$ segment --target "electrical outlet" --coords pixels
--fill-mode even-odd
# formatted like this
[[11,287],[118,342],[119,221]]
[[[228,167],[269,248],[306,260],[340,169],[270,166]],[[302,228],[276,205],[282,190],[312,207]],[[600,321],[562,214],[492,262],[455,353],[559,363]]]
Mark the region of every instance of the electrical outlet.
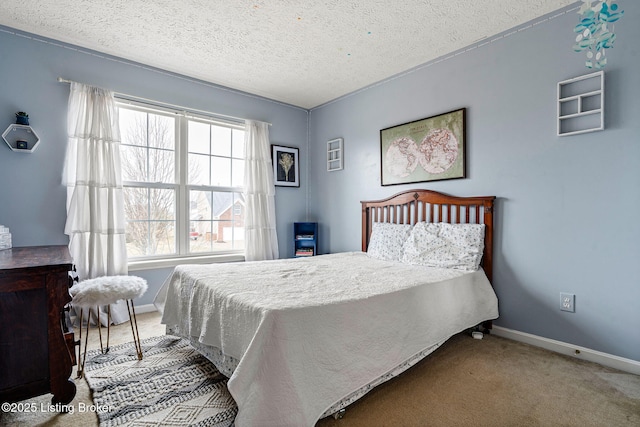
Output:
[[574,294],[566,293],[560,293],[560,298],[561,302],[560,306],[560,310],[570,312],[575,312],[575,296]]

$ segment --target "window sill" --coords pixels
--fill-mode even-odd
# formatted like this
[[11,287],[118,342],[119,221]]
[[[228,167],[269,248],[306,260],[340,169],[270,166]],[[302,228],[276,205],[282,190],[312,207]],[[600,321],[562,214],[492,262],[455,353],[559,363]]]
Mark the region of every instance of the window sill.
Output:
[[135,271],[165,268],[172,268],[178,265],[187,264],[206,264],[215,263],[238,262],[243,262],[245,259],[243,254],[224,254],[220,255],[216,255],[196,256],[141,260],[129,261],[128,266],[129,271]]

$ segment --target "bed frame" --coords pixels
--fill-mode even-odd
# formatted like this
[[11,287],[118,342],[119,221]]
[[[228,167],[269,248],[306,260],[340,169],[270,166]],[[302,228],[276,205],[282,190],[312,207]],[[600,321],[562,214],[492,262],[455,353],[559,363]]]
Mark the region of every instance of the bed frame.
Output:
[[492,279],[493,223],[493,209],[495,196],[471,197],[458,197],[423,189],[416,189],[398,193],[385,199],[372,201],[361,201],[362,207],[362,251],[367,252],[373,222],[383,222],[403,224],[414,224],[418,222],[433,222],[485,224],[485,245],[481,265],[491,283]]

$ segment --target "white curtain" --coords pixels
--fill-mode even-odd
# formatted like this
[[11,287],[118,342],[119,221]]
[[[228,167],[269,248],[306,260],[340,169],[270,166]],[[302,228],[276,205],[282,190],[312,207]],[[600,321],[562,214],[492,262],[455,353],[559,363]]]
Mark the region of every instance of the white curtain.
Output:
[[[112,92],[106,90],[72,82],[70,90],[67,125],[68,133],[68,143],[62,183],[67,186],[67,217],[64,233],[70,237],[69,248],[80,280],[109,275],[127,275],[128,271],[125,235],[124,203],[120,163],[120,139],[118,111]],[[129,319],[125,303],[111,307],[112,321],[117,324]]]
[[245,261],[278,259],[279,255],[276,228],[275,203],[275,190],[270,148],[268,123],[247,120],[245,131],[245,159],[244,194],[246,206],[245,211]]

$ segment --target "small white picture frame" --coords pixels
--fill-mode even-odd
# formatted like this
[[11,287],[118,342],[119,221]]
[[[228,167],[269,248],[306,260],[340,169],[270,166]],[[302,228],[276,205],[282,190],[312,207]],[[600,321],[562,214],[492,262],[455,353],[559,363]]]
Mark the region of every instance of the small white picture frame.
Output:
[[327,142],[327,171],[337,171],[342,170],[344,166],[343,159],[343,138],[335,138]]

